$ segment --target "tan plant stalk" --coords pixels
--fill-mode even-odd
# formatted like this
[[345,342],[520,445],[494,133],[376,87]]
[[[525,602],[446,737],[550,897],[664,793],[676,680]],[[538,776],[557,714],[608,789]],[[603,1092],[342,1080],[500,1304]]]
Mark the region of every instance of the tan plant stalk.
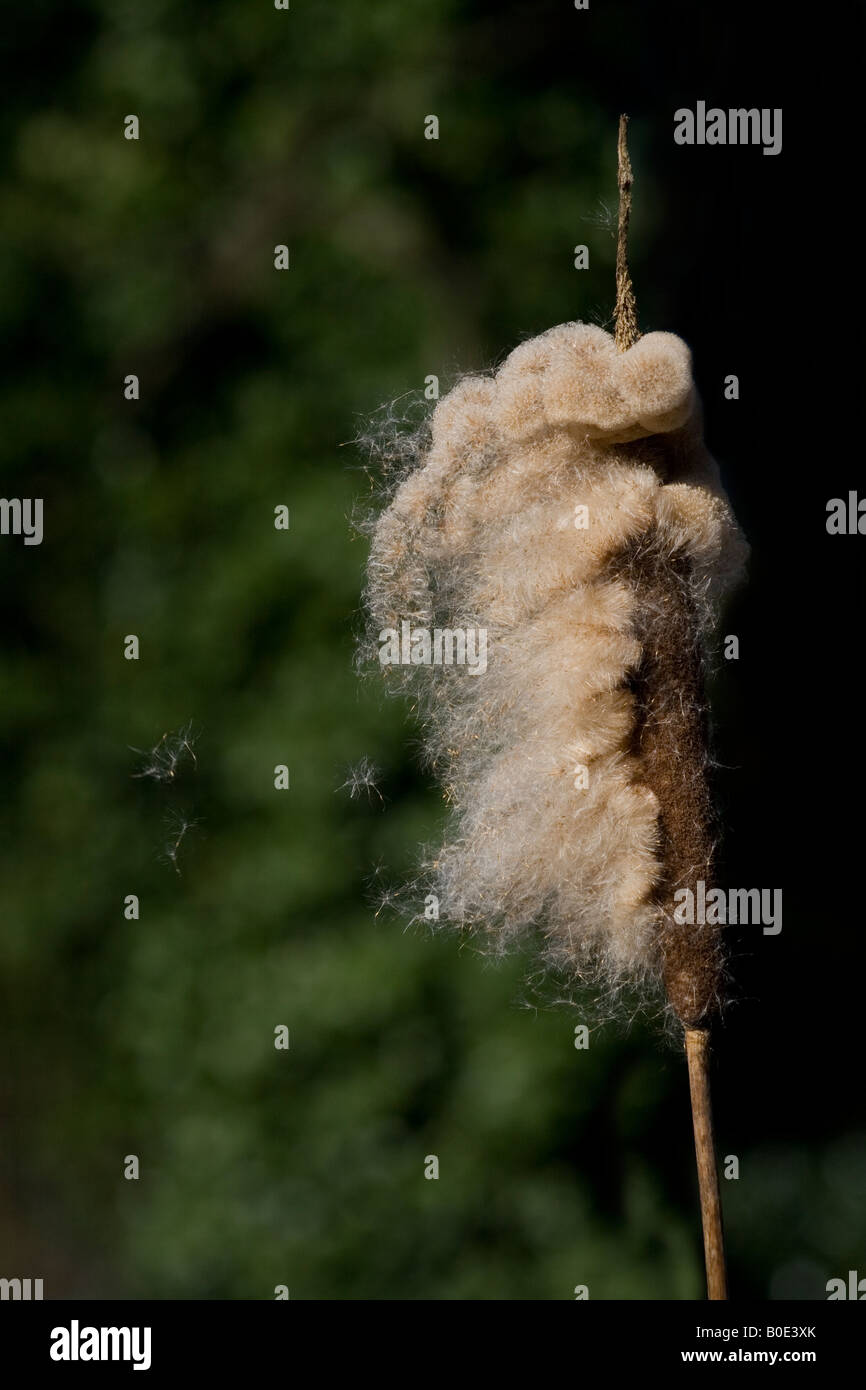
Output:
[[[726,1265],[710,1091],[708,1026],[695,1026],[710,1014],[720,991],[721,953],[716,934],[689,924],[676,925],[673,916],[673,891],[686,887],[694,890],[700,877],[708,888],[712,864],[711,806],[703,767],[706,763],[703,685],[699,643],[693,636],[694,619],[688,608],[687,589],[675,568],[657,562],[650,573],[640,573],[636,583],[643,588],[643,607],[673,629],[680,641],[649,642],[649,660],[644,662],[642,699],[647,710],[665,710],[665,718],[650,716],[641,730],[640,749],[644,783],[655,793],[660,806],[661,854],[664,867],[664,917],[659,933],[668,999],[684,1027],[703,1230],[708,1299],[727,1299]],[[631,349],[639,338],[635,295],[628,267],[627,246],[633,176],[627,148],[627,115],[620,116],[618,138],[618,173],[619,201],[616,270],[615,342],[620,353]]]

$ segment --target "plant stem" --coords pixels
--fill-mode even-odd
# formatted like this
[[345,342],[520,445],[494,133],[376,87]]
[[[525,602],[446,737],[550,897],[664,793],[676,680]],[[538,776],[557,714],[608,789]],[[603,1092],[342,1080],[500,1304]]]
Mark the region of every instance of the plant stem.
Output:
[[637,317],[636,300],[628,267],[627,244],[631,205],[632,172],[627,145],[628,115],[622,114],[619,121],[618,140],[618,185],[619,195],[616,264],[616,300],[614,314],[616,348],[622,352],[633,346],[640,336]]
[[686,1028],[685,1045],[688,1067],[704,1244],[708,1300],[722,1301],[727,1299],[727,1281],[719,1183],[715,1151],[709,1076],[709,1032],[705,1029]]
[[[709,1033],[707,1029],[685,1025],[685,1047],[688,1067],[704,1244],[708,1300],[721,1301],[728,1299],[719,1184],[715,1152],[709,1078]],[[617,153],[619,202],[616,265],[615,344],[620,352],[628,351],[640,338],[635,295],[628,265],[627,247],[633,177],[627,146],[628,117],[622,114],[619,121]],[[669,768],[668,781],[677,765],[676,749],[662,746],[661,763]],[[682,942],[676,958],[694,980],[698,962],[694,954],[683,962]],[[680,1015],[688,1016],[679,986],[670,1002]],[[703,856],[689,843],[685,862],[702,861]],[[676,576],[666,573],[661,580],[677,594]],[[687,745],[689,741],[679,726],[673,735]],[[686,1000],[692,1008],[703,1008],[703,999]],[[649,606],[652,610],[665,611],[657,601]],[[672,992],[670,979],[666,979],[669,996]],[[677,800],[684,789],[676,786]],[[676,677],[670,677],[669,683],[676,683]],[[677,823],[678,817],[667,817]],[[655,642],[656,649],[664,644]]]

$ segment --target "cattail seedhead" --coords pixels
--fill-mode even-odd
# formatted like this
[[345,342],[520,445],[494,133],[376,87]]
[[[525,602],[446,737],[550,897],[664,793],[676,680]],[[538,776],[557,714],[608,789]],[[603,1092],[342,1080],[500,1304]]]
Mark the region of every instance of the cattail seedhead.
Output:
[[[600,327],[569,322],[519,346],[492,376],[464,378],[437,406],[417,457],[374,526],[368,571],[369,651],[391,653],[386,671],[392,686],[413,688],[424,717],[427,752],[453,806],[449,835],[431,870],[441,921],[474,930],[499,949],[530,927],[542,932],[549,963],[607,985],[664,983],[673,1011],[687,1025],[706,1015],[719,997],[719,940],[705,929],[677,928],[671,911],[675,890],[712,871],[713,826],[709,795],[702,660],[721,597],[741,572],[747,550],[703,441],[688,349],[674,334],[650,332],[624,353]],[[484,633],[485,666],[435,660],[435,634]]]

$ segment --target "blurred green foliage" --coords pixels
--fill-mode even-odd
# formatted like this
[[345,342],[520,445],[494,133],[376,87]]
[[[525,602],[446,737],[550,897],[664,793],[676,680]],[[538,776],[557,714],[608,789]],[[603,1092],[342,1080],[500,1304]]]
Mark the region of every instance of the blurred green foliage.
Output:
[[[3,493],[45,497],[45,542],[37,549],[4,542],[1,703],[4,770],[0,872],[5,902],[0,948],[3,1052],[0,1228],[6,1273],[44,1275],[47,1296],[267,1298],[284,1282],[294,1298],[568,1299],[584,1283],[593,1298],[690,1298],[703,1290],[689,1123],[681,1058],[643,1029],[595,1033],[587,1053],[573,1048],[574,1013],[519,1009],[527,958],[493,967],[451,937],[410,932],[375,910],[376,880],[397,881],[442,819],[437,793],[414,766],[411,714],[353,671],[353,644],[366,549],[348,521],[367,484],[352,443],[362,416],[438,374],[488,365],[520,339],[567,317],[610,317],[614,244],[601,205],[615,203],[614,120],[590,82],[544,78],[544,45],[522,11],[439,1],[273,6],[226,0],[197,9],[173,0],[81,0],[61,13],[40,2],[18,17],[19,79],[2,122],[8,163],[0,204],[0,321],[9,358],[0,389]],[[761,1185],[731,1195],[734,1256],[765,1294],[778,1261],[777,1233],[801,1207],[807,1160],[793,1155],[783,1193],[771,1158]],[[194,753],[169,784],[136,777],[143,750],[192,719],[200,731]],[[651,256],[661,213],[648,171],[635,212],[635,264]],[[349,799],[346,770],[367,756],[381,769],[382,802]],[[163,861],[172,810],[196,820],[174,868]],[[790,1256],[826,1264],[826,1226]],[[849,1228],[840,1210],[833,1256],[847,1269]],[[616,51],[614,19],[596,41],[598,63]],[[591,244],[591,271],[575,274],[572,247]],[[275,244],[290,246],[291,271],[274,271]],[[126,374],[140,375],[141,401],[123,399]],[[274,791],[273,768],[290,766],[291,790]],[[126,114],[139,114],[140,141],[122,138]],[[438,143],[422,138],[428,112],[442,121]],[[140,1156],[140,1181],[122,1178],[127,1153]],[[274,1050],[275,1025],[290,1027],[291,1051]],[[141,660],[123,660],[128,633],[140,636]],[[140,921],[123,918],[128,893],[140,895]],[[273,529],[276,505],[290,507],[290,531]],[[648,285],[643,303],[659,312],[664,290]],[[439,1181],[423,1178],[428,1154],[440,1158]],[[853,1162],[850,1146],[825,1157],[828,1165]]]

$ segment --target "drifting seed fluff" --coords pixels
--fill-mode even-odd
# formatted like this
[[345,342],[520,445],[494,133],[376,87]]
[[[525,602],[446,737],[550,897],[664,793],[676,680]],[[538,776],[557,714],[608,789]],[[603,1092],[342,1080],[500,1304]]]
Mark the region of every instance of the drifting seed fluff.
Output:
[[192,720],[178,730],[164,733],[158,743],[147,752],[134,748],[130,750],[141,755],[144,759],[138,772],[132,775],[140,779],[148,778],[161,782],[170,782],[175,779],[178,767],[189,759],[195,767],[198,763],[193,747],[199,735]]
[[162,861],[174,868],[176,873],[180,876],[181,872],[179,861],[182,847],[188,834],[197,828],[199,824],[197,820],[190,817],[182,810],[174,808],[166,812],[164,819],[165,830],[168,838],[161,857]]
[[346,769],[346,780],[340,784],[338,790],[348,792],[349,797],[353,800],[364,797],[372,802],[373,796],[377,797],[380,802],[384,801],[378,785],[381,775],[377,766],[368,758],[364,757],[357,763],[350,766]]
[[[718,1003],[722,953],[713,930],[676,925],[674,892],[712,875],[713,837],[701,658],[725,590],[741,575],[747,550],[704,443],[688,347],[671,333],[649,333],[623,354],[599,326],[569,322],[520,345],[493,376],[464,378],[435,408],[429,434],[418,433],[416,455],[373,528],[367,591],[371,645],[393,687],[413,686],[424,718],[427,751],[453,809],[447,841],[428,866],[442,921],[483,934],[497,950],[531,927],[541,930],[549,963],[613,992],[625,983],[662,984],[677,1018],[691,1026]],[[486,633],[486,667],[433,663],[417,629]],[[419,664],[393,664],[393,633],[409,633],[408,651]]]

